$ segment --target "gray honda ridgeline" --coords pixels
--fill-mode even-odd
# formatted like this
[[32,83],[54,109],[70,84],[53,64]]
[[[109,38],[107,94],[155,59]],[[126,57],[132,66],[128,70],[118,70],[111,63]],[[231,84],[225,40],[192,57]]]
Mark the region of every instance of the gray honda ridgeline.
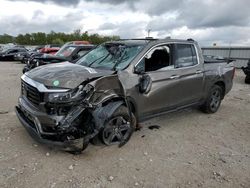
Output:
[[72,152],[79,152],[85,149],[90,142],[95,143],[100,140],[107,145],[117,144],[121,146],[127,142],[136,128],[138,122],[160,115],[193,106],[197,106],[206,113],[215,113],[219,108],[224,97],[232,88],[234,73],[233,63],[225,59],[205,61],[200,48],[194,40],[179,40],[165,39],[161,40],[151,39],[137,39],[135,40],[123,40],[112,42],[107,42],[97,47],[88,53],[75,64],[67,63],[69,62],[42,66],[24,74],[21,78],[21,93],[15,110],[20,121],[33,138],[40,142]]

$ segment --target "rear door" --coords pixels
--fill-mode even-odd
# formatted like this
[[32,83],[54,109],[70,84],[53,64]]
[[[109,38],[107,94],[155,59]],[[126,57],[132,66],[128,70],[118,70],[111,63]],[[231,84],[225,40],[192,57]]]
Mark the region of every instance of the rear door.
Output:
[[202,97],[204,82],[204,73],[203,62],[199,62],[198,54],[198,50],[194,44],[186,44],[176,43],[175,46],[175,70],[178,71],[179,81],[179,85],[182,89],[182,93],[176,93],[176,95],[178,95],[179,102],[178,100],[179,105],[187,105],[198,102]]

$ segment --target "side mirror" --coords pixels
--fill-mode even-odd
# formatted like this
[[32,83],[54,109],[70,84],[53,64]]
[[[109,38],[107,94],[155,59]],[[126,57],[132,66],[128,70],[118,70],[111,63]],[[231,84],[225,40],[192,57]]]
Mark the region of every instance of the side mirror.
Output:
[[152,85],[152,81],[149,75],[143,75],[140,79],[139,88],[139,92],[145,94],[149,93],[149,92],[151,89]]
[[75,54],[72,58],[74,60],[78,59],[80,57],[79,54]]
[[136,66],[134,70],[135,73],[140,75],[145,73],[144,68],[140,66]]

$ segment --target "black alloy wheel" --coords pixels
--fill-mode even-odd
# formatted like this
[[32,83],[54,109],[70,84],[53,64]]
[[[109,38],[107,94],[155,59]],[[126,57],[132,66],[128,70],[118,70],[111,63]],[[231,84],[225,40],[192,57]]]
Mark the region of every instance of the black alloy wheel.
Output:
[[133,129],[130,123],[129,119],[125,119],[125,117],[119,116],[118,116],[109,120],[104,128],[102,132],[102,138],[103,142],[107,145],[112,145],[119,144],[125,140],[128,140],[131,135],[131,131],[134,131],[131,129]]

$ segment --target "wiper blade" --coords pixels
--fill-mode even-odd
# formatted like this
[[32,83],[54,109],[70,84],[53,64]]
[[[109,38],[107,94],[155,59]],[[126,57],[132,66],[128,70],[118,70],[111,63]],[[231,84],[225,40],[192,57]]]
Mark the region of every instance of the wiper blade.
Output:
[[124,60],[129,57],[124,57],[128,54],[127,53],[126,51],[122,51],[125,53],[120,57],[120,60],[119,58],[113,67],[112,70],[116,71],[116,67]]
[[95,63],[97,61],[105,57],[106,56],[101,56],[101,57],[95,60],[89,64],[88,65],[90,68],[91,66],[91,65]]

